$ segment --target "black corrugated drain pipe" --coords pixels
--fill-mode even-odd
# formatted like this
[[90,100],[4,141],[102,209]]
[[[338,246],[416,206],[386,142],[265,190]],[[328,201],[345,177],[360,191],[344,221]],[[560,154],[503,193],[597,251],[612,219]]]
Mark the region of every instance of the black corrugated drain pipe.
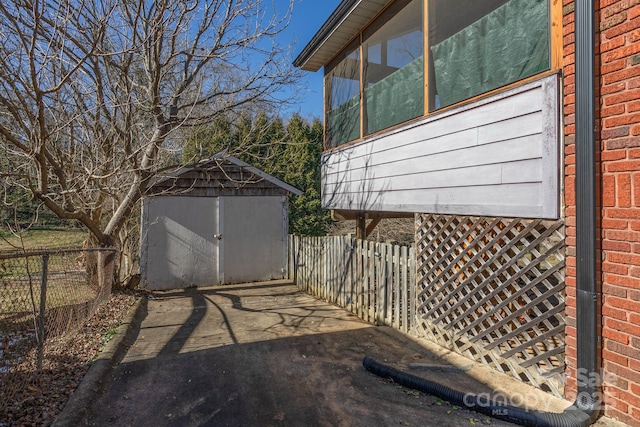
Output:
[[487,398],[459,391],[438,383],[397,370],[392,367],[379,363],[366,356],[363,360],[363,366],[369,371],[383,378],[389,378],[399,385],[417,390],[488,416],[524,426],[539,427],[580,427],[589,425],[591,420],[589,415],[574,405],[570,406],[562,413],[553,413],[540,411],[528,410],[501,402],[492,401]]
[[577,381],[578,395],[574,403],[561,413],[527,410],[458,391],[445,386],[395,369],[365,357],[362,363],[367,370],[379,376],[392,379],[398,384],[415,389],[495,418],[526,426],[545,427],[579,427],[591,425],[599,413],[601,402],[599,388],[600,377],[598,370],[598,294],[596,282],[596,205],[595,131],[594,46],[594,0],[575,0],[575,69],[576,179],[576,282]]

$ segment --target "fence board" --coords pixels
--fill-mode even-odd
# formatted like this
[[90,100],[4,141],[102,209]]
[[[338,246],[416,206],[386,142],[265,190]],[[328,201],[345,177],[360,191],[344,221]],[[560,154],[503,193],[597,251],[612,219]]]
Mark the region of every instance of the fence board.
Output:
[[358,316],[363,319],[367,320],[366,316],[368,312],[368,301],[367,303],[368,295],[365,293],[366,289],[366,284],[368,281],[368,266],[364,262],[365,259],[364,254],[364,241],[355,241],[356,247],[356,262],[359,270],[357,275],[355,278],[355,282],[359,295],[359,311]]
[[393,289],[391,276],[393,271],[392,258],[392,248],[385,245],[382,248],[381,261],[384,265],[384,295],[385,299],[382,304],[384,316],[385,324],[391,326],[392,324],[392,307],[393,303],[392,292]]
[[409,278],[408,285],[410,290],[409,295],[409,302],[410,306],[409,311],[409,332],[412,334],[417,323],[416,320],[416,308],[417,304],[416,287],[417,274],[416,267],[416,258],[415,247],[409,247],[408,266]]
[[353,267],[354,269],[354,252],[353,245],[350,238],[346,238],[349,236],[342,236],[342,241],[345,252],[345,266],[346,278],[347,286],[349,290],[349,297],[351,301],[351,311],[355,314],[356,302],[356,294],[353,280],[354,274]]
[[398,263],[400,278],[400,307],[398,311],[400,316],[402,316],[402,320],[400,322],[401,331],[405,333],[409,333],[409,329],[407,325],[409,317],[408,303],[409,296],[407,293],[407,280],[408,272],[406,267],[405,269],[406,264],[402,266],[404,268],[400,268],[400,261],[406,262],[407,260],[407,248],[408,247],[404,246],[400,248],[399,262]]
[[376,310],[376,321],[383,325],[386,319],[384,315],[383,308],[386,304],[386,297],[385,293],[386,289],[385,283],[386,275],[386,264],[382,258],[382,248],[379,248],[376,244],[374,252],[374,271],[372,276],[375,277],[375,274],[382,272],[380,277],[382,280],[377,281],[374,295],[379,303],[375,304]]
[[397,329],[401,330],[400,320],[401,294],[402,284],[400,274],[400,247],[395,246],[392,248],[393,252],[393,264],[394,268],[393,272],[394,282],[394,303],[393,326]]
[[414,260],[415,252],[413,248],[404,247],[355,239],[350,235],[329,237],[309,237],[289,236],[289,277],[302,290],[346,309],[365,321],[388,325],[408,333],[413,330],[415,311],[415,281]]
[[368,279],[370,270],[369,269],[368,257],[365,254],[368,249],[368,244],[364,241],[358,242],[359,248],[358,262],[362,265],[362,269],[363,271],[362,276],[357,277],[362,282],[358,285],[361,291],[362,297],[361,309],[362,313],[361,318],[369,322],[369,291],[368,287],[369,279]]

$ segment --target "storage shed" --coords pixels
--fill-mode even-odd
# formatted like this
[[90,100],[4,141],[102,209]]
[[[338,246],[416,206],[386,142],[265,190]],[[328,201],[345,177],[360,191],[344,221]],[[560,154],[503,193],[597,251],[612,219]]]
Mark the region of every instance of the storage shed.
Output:
[[288,193],[300,195],[301,191],[234,157],[220,153],[191,167],[184,168],[156,182],[142,201],[141,242],[140,266],[142,287],[153,290],[186,288],[190,287],[249,282],[284,278],[287,270]]

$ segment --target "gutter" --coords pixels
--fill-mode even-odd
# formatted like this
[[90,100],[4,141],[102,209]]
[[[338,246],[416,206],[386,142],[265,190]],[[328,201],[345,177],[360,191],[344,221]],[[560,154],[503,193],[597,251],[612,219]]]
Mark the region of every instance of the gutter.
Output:
[[342,21],[347,16],[354,6],[358,4],[361,0],[343,0],[334,11],[323,25],[293,62],[293,65],[298,68],[302,67],[313,54],[333,31],[338,23]]

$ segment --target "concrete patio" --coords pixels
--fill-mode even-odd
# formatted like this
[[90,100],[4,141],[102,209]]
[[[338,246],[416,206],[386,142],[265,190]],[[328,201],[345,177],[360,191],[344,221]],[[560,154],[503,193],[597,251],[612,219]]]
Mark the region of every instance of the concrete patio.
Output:
[[[152,426],[420,426],[428,425],[465,426],[474,424],[511,425],[418,392],[401,387],[366,371],[361,365],[364,356],[470,393],[481,393],[510,388],[528,396],[538,396],[510,378],[495,375],[470,361],[386,327],[379,327],[365,323],[347,312],[301,292],[287,280],[229,286],[153,293],[149,298],[147,314],[140,326],[137,337],[122,360],[113,370],[98,399],[88,404],[90,408],[81,423],[87,425]],[[561,411],[568,403],[558,399],[545,401],[549,410]]]

